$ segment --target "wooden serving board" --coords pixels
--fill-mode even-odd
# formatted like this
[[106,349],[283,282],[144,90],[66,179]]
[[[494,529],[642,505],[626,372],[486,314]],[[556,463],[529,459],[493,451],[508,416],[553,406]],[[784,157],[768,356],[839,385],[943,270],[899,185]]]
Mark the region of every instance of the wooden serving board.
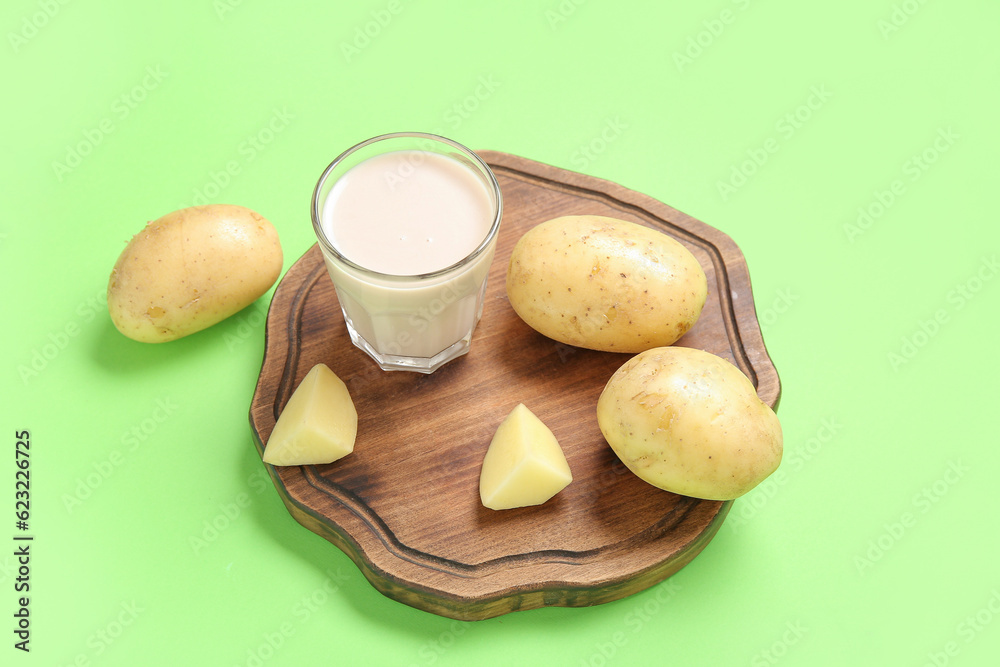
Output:
[[[266,324],[266,349],[249,416],[259,454],[292,391],[315,363],[324,362],[347,383],[360,417],[355,452],[332,465],[266,468],[293,518],[346,552],[376,589],[402,603],[454,619],[475,620],[543,606],[586,606],[612,601],[650,587],[681,569],[707,545],[723,522],[732,502],[698,500],[659,490],[638,479],[621,464],[603,438],[595,417],[596,400],[610,376],[630,355],[589,351],[559,344],[531,330],[513,311],[505,296],[505,271],[513,245],[525,231],[548,218],[572,214],[596,214],[634,221],[663,231],[685,244],[700,261],[708,277],[709,297],[697,325],[676,344],[704,349],[730,359],[750,377],[764,401],[776,408],[781,390],[777,373],[767,354],[755,314],[748,270],[740,250],[728,236],[654,199],[609,182],[498,152],[479,152],[497,176],[504,198],[504,213],[482,319],[475,332],[470,352],[430,375],[381,371],[371,359],[350,343],[335,293],[316,245],[287,270],[273,297]],[[482,507],[477,489],[481,463],[497,425],[521,401],[552,429],[564,450],[575,480],[545,505],[498,512]]]

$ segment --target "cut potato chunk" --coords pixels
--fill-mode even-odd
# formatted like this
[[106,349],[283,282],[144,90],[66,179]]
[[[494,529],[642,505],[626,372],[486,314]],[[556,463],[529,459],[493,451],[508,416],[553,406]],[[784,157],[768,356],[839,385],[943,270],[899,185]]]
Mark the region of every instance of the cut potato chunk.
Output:
[[279,417],[269,438],[263,456],[264,462],[278,466],[323,464],[333,462],[352,452],[356,439],[358,418],[356,410],[345,383],[325,364],[319,363],[310,370],[293,393]]
[[498,510],[538,505],[547,501],[572,482],[572,475],[563,451],[551,430],[523,404],[518,404],[499,426],[491,442],[483,462],[480,480],[480,493],[482,504],[487,508]]

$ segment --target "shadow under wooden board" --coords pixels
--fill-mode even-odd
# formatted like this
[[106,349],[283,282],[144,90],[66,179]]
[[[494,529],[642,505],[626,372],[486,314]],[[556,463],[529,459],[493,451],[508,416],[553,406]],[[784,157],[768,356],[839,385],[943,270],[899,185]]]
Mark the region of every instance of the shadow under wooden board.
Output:
[[[610,182],[498,152],[480,151],[501,184],[504,213],[482,319],[475,332],[470,352],[430,375],[382,371],[349,341],[337,299],[317,246],[313,246],[287,272],[274,293],[267,319],[264,357],[249,416],[257,450],[261,454],[277,418],[295,387],[314,364],[324,362],[347,384],[360,416],[354,453],[330,465],[266,468],[294,519],[343,550],[375,588],[392,599],[446,617],[471,621],[544,606],[589,606],[619,599],[657,584],[689,563],[716,534],[733,502],[697,500],[656,489],[627,471],[604,440],[595,417],[596,402],[609,377],[632,355],[590,351],[559,344],[533,331],[512,311],[505,294],[505,271],[514,243],[532,226],[559,215],[598,214],[641,223],[671,235],[693,251],[706,272],[710,292],[700,320],[676,345],[705,349],[733,362],[752,379],[762,400],[776,409],[780,394],[779,377],[767,354],[755,313],[748,270],[741,252],[727,235],[647,196]],[[497,425],[522,401],[553,431],[563,448],[575,481],[544,505],[503,511],[486,510],[479,501],[478,482],[482,461]]]

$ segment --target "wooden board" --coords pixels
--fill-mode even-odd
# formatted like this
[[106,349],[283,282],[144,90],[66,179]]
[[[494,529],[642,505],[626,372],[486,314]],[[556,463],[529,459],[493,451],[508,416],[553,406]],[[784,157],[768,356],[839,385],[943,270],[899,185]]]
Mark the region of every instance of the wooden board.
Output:
[[[695,500],[656,489],[635,477],[619,462],[597,428],[595,403],[608,378],[630,355],[588,351],[559,344],[532,331],[511,309],[504,290],[505,270],[514,242],[533,225],[561,214],[598,214],[639,222],[673,235],[695,253],[709,278],[709,296],[698,324],[676,344],[701,348],[730,359],[750,377],[764,401],[776,408],[781,390],[777,374],[766,352],[755,314],[748,270],[741,252],[728,236],[654,199],[609,182],[497,152],[481,151],[502,186],[504,214],[482,319],[474,335],[471,352],[430,375],[383,371],[350,343],[334,291],[317,246],[313,246],[286,273],[274,294],[267,319],[265,355],[250,411],[251,427],[259,454],[290,394],[313,365],[323,361],[348,384],[359,414],[359,432],[354,453],[331,465],[266,468],[291,514],[303,525],[343,550],[378,591],[402,603],[451,618],[475,620],[542,606],[587,606],[619,599],[662,581],[693,559],[717,532],[733,502]],[[558,437],[574,475],[573,483],[545,505],[499,512],[480,506],[478,480],[482,460],[496,427],[518,402],[524,402]]]

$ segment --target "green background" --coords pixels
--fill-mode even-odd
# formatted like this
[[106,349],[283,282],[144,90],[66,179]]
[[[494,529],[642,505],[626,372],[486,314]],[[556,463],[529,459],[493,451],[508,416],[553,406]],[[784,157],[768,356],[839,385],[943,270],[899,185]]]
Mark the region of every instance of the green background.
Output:
[[[998,234],[995,217],[1000,4],[986,0],[805,3],[789,0],[664,3],[625,1],[271,3],[249,0],[158,3],[14,1],[0,9],[3,129],[0,147],[0,257],[4,294],[2,413],[4,519],[0,547],[1,664],[52,665],[522,664],[527,665],[988,665],[1000,654],[1000,580],[996,505]],[[538,609],[471,624],[436,617],[388,600],[372,589],[345,555],[295,522],[281,504],[252,445],[246,415],[263,353],[263,322],[271,293],[218,327],[164,346],[127,341],[111,325],[103,300],[110,269],[126,241],[150,219],[203,200],[241,204],[262,212],[279,229],[287,268],[315,242],[306,209],[316,177],[337,153],[363,138],[398,130],[438,131],[473,148],[498,150],[614,181],[663,201],[731,235],[747,257],[765,340],[784,385],[780,409],[787,452],[780,472],[738,502],[716,538],[691,564],[659,587],[592,609]],[[31,431],[31,653],[15,650],[14,433]]]

